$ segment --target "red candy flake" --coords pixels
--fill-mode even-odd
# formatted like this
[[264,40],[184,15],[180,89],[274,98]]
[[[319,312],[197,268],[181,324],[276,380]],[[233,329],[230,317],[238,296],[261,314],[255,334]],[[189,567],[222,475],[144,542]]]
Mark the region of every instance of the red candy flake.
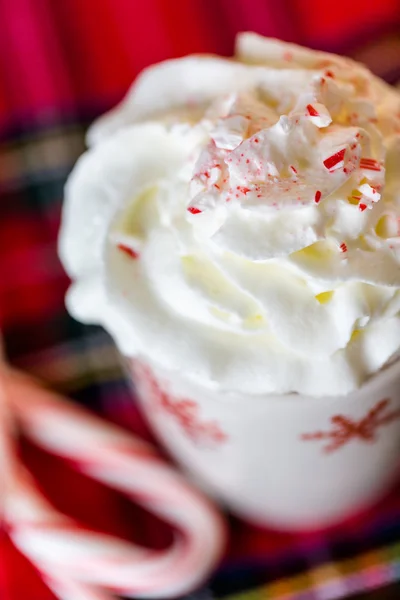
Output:
[[241,193],[245,195],[251,191],[250,188],[243,186],[237,186],[237,188]]
[[348,249],[346,244],[344,243],[343,242],[340,246],[340,250],[344,253],[347,252]]
[[136,259],[139,257],[139,254],[134,250],[130,247],[123,244],[118,244],[117,247],[120,251],[124,252],[125,254],[131,258]]
[[195,207],[188,207],[187,210],[189,212],[192,214],[198,214],[202,212],[201,210]]
[[308,104],[306,108],[310,116],[316,117],[320,116],[319,114],[314,107],[310,104]]
[[360,203],[359,206],[359,210],[362,212],[366,210],[367,209],[367,205],[363,203]]
[[362,158],[360,161],[360,168],[367,170],[380,171],[381,167],[379,163],[374,159],[368,158]]
[[292,170],[293,173],[297,174],[298,172],[296,168],[292,165],[291,164],[289,168]]
[[254,141],[254,143],[259,143],[259,139],[257,138],[255,138]]
[[325,72],[325,76],[332,78],[334,78],[335,77],[333,73],[331,73],[333,72],[329,70]]
[[319,203],[321,199],[321,191],[317,190],[315,194],[315,203]]
[[332,155],[323,161],[324,166],[329,170],[333,169],[336,165],[343,161],[346,149],[345,148],[341,150]]

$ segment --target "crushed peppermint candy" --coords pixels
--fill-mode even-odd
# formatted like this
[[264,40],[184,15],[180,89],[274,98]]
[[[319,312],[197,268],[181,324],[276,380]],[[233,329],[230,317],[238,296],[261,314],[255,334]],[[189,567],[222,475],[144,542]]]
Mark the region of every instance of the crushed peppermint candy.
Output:
[[243,186],[237,186],[237,190],[238,190],[243,194],[245,195],[251,191],[251,189],[247,187]]
[[117,248],[131,258],[135,259],[139,258],[139,254],[133,249],[130,247],[124,244],[119,244],[118,243]]
[[360,211],[362,212],[366,210],[367,209],[367,205],[364,203],[360,203],[358,206]]
[[317,190],[315,194],[315,203],[319,204],[318,203],[320,202],[322,194],[321,191]]
[[202,212],[200,209],[193,206],[189,207],[188,206],[187,210],[189,213],[194,214],[192,215],[198,214]]
[[240,115],[229,115],[229,116],[222,118],[211,133],[211,137],[217,147],[224,149],[231,150],[237,147],[242,142],[246,135],[249,124],[249,119]]
[[377,171],[381,171],[381,167],[379,163],[374,159],[366,158],[362,158],[359,165],[361,169]]
[[306,111],[305,115],[310,119],[313,124],[319,128],[324,128],[328,126],[332,122],[332,118],[327,108],[322,104],[317,102],[313,104],[308,104],[306,107]]
[[346,150],[344,147],[343,149],[330,156],[326,159],[323,162],[324,166],[330,171],[336,170],[342,166],[343,166],[344,158]]
[[340,244],[340,248],[341,252],[346,253],[348,249],[346,244],[343,242],[344,243]]
[[379,192],[374,187],[367,183],[363,183],[359,188],[359,190],[364,197],[373,202],[377,202],[379,201],[381,196]]
[[316,117],[320,116],[317,110],[310,104],[308,104],[306,108],[310,116]]

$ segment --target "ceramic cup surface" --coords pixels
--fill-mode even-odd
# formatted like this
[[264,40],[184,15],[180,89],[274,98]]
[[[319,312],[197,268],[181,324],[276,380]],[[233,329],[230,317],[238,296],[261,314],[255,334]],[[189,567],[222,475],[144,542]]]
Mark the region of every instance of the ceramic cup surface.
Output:
[[346,396],[313,398],[300,395],[246,395],[213,391],[189,380],[183,372],[168,372],[151,363],[148,359],[129,360],[129,367],[142,407],[156,433],[169,452],[208,493],[229,507],[234,513],[250,521],[282,529],[310,529],[330,526],[367,507],[382,496],[394,481],[398,471],[400,431],[400,360],[380,372],[358,390]]

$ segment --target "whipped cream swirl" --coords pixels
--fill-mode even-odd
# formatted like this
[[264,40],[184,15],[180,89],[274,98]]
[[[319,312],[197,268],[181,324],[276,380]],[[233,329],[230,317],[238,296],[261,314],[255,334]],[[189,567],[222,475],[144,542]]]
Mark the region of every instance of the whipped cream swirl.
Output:
[[355,389],[400,351],[400,95],[354,61],[243,33],[238,39],[236,60],[198,55],[163,63],[144,71],[121,104],[95,123],[88,133],[89,151],[79,160],[67,184],[59,253],[73,281],[66,300],[71,313],[86,323],[102,323],[127,356],[146,356],[168,369],[179,370],[210,387],[254,394],[296,392],[316,396],[343,394]]

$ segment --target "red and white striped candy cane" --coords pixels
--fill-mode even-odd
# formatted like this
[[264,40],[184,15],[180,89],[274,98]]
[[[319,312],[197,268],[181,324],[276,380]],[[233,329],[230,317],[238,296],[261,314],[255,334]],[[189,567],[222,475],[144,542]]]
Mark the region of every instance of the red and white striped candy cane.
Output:
[[172,525],[176,531],[171,547],[163,552],[145,549],[113,537],[88,530],[55,510],[40,494],[31,477],[15,458],[8,432],[3,431],[3,443],[8,441],[8,469],[4,513],[13,542],[37,567],[45,580],[57,596],[63,600],[109,600],[111,593],[132,597],[166,598],[180,595],[193,589],[207,577],[220,558],[225,539],[225,531],[222,519],[210,502],[189,486],[179,474],[161,460],[150,446],[48,391],[43,390],[28,378],[4,367],[0,376],[3,412],[10,416],[37,445],[54,454],[73,462],[77,470],[127,495]]

